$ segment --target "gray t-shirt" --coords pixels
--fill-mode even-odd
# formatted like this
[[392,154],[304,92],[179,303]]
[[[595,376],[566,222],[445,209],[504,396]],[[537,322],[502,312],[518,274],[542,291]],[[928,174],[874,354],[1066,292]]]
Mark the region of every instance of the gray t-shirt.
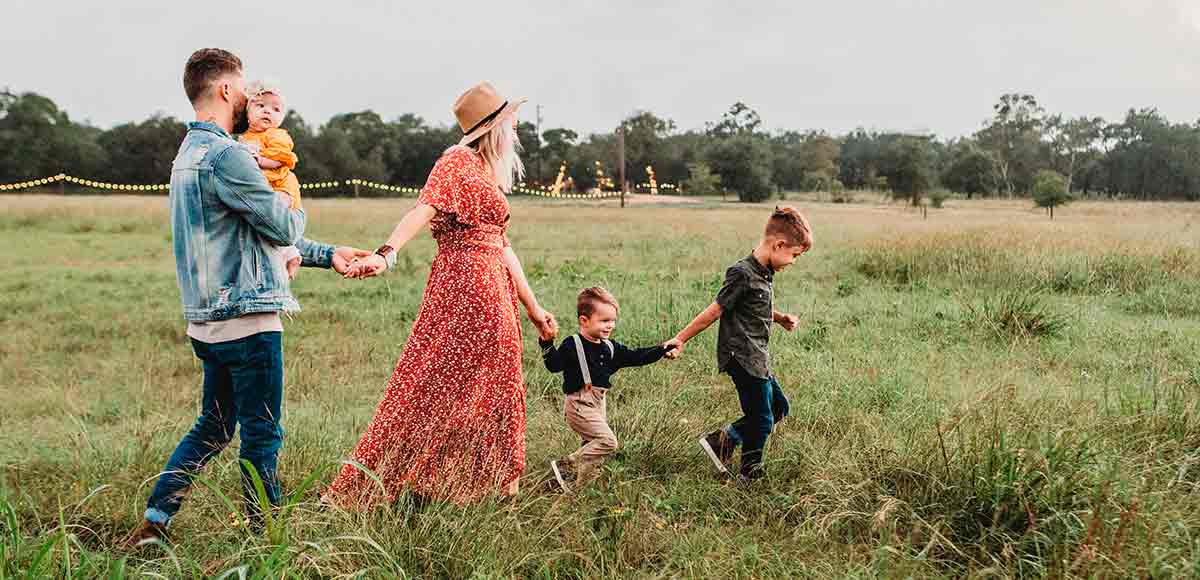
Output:
[[725,372],[735,359],[750,375],[761,378],[767,378],[771,375],[768,348],[769,336],[773,319],[773,273],[770,268],[761,264],[752,254],[737,262],[727,269],[724,282],[715,300],[722,310],[717,345],[718,369]]

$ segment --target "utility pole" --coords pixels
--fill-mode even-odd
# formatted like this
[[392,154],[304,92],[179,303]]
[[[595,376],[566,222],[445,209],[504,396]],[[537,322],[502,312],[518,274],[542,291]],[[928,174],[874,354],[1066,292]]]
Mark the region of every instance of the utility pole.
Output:
[[542,179],[542,158],[543,156],[541,140],[541,132],[540,127],[542,123],[542,107],[540,103],[536,105],[536,116],[535,135],[537,151],[536,170],[536,180],[540,183]]
[[625,204],[626,182],[625,177],[625,151],[624,130],[623,126],[619,126],[617,130],[618,158],[619,174],[621,197],[621,207],[624,208]]

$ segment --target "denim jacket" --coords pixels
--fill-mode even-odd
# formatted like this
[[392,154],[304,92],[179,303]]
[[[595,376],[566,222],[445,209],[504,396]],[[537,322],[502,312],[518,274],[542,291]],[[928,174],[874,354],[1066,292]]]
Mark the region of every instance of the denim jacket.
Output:
[[302,255],[302,266],[331,267],[334,247],[302,238],[306,220],[303,209],[292,210],[270,186],[251,154],[221,128],[211,122],[192,122],[173,163],[170,187],[170,205],[174,254],[185,319],[195,322],[220,321],[253,313],[299,310],[299,305],[291,294],[287,274],[282,262],[275,257],[280,246],[295,245]]

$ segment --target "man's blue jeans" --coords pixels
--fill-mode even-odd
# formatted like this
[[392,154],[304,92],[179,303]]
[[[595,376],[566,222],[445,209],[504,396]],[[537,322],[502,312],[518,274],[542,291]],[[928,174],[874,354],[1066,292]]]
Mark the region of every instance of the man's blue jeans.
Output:
[[[278,450],[282,444],[283,431],[280,422],[283,382],[282,332],[264,332],[233,341],[211,344],[192,340],[194,352],[203,364],[203,396],[200,414],[192,428],[183,438],[168,461],[151,494],[145,514],[145,520],[166,525],[179,509],[184,496],[196,474],[231,441],[236,425],[241,427],[240,458],[246,460],[258,471],[272,505],[278,504],[280,493],[276,472]],[[261,515],[252,479],[243,465],[242,484],[248,514]]]
[[726,369],[735,384],[738,394],[743,416],[727,427],[725,431],[730,440],[742,446],[741,457],[741,473],[749,477],[754,477],[760,473],[763,449],[768,437],[776,424],[788,415],[789,403],[778,382],[773,376],[765,378],[751,376],[735,359]]

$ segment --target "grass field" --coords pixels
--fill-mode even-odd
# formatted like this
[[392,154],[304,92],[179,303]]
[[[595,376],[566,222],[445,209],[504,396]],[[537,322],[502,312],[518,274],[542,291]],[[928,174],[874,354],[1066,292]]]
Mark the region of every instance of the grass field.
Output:
[[[196,414],[201,371],[185,338],[170,249],[165,197],[0,196],[0,578],[23,576],[347,576],[596,578],[601,577],[713,577],[1197,576],[1200,566],[1200,205],[1083,203],[1059,210],[1053,223],[1025,202],[958,202],[923,219],[900,206],[804,204],[816,229],[816,248],[776,280],[776,305],[802,316],[801,329],[772,335],[775,370],[792,401],[792,414],[770,440],[768,479],[746,490],[716,479],[694,440],[738,414],[729,379],[714,372],[714,330],[693,341],[682,360],[623,372],[611,396],[611,421],[624,446],[595,486],[569,499],[543,491],[547,461],[578,443],[561,420],[560,382],[543,369],[527,323],[528,467],[518,502],[415,508],[407,501],[365,513],[315,510],[310,474],[323,486],[369,420],[417,310],[434,244],[424,233],[384,278],[353,283],[321,270],[304,270],[292,287],[305,310],[286,324],[286,439],[280,465],[285,489],[300,491],[267,535],[251,535],[230,513],[238,501],[236,453],[230,450],[213,463],[173,526],[177,542],[124,555],[113,546],[138,523],[153,478]],[[574,295],[584,285],[605,284],[623,303],[616,338],[633,345],[666,339],[712,299],[726,265],[748,253],[771,206],[706,203],[616,208],[613,202],[571,204],[516,200],[512,238],[541,301],[572,331]],[[313,200],[309,205],[309,237],[370,248],[381,243],[410,200]]]

